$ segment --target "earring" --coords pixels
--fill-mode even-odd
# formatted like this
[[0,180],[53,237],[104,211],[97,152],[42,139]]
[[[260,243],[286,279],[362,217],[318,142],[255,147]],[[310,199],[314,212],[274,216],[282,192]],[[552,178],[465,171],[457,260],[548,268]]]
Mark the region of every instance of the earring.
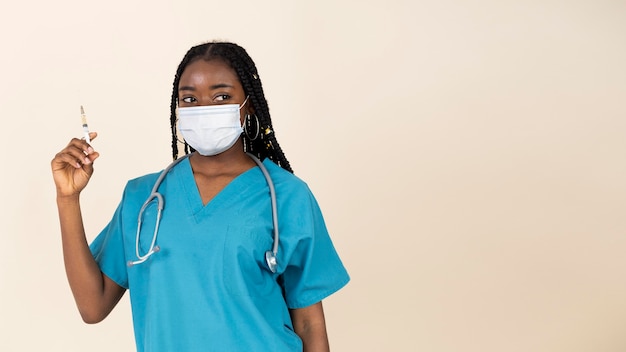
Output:
[[[260,133],[260,125],[259,120],[256,114],[251,115],[246,113],[245,117],[244,126],[244,131],[247,137],[252,141],[257,139]],[[252,127],[252,116],[254,116],[255,120],[255,125],[256,126]],[[251,136],[250,130],[254,130],[255,132],[253,136]]]

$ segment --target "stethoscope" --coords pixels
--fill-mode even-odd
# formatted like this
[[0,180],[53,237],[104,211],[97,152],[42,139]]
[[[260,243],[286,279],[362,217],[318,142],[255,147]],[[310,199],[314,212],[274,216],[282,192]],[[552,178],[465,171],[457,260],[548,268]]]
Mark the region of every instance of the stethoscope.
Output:
[[[162,212],[164,205],[164,198],[158,191],[159,187],[169,171],[180,162],[190,155],[186,155],[174,161],[163,170],[155,182],[150,195],[141,207],[138,217],[138,223],[136,235],[135,251],[138,260],[128,262],[128,266],[131,266],[143,263],[152,255],[160,251],[160,247],[156,244],[156,240]],[[277,263],[277,254],[279,242],[278,221],[275,188],[273,182],[266,168],[260,160],[250,153],[246,153],[257,165],[262,172],[269,187],[271,201],[273,228],[273,244],[272,249],[265,252],[265,258],[269,269],[272,273],[276,273]],[[143,214],[145,210],[155,198],[157,202],[157,210],[156,223],[151,243],[148,252],[143,255],[140,254],[140,234]]]

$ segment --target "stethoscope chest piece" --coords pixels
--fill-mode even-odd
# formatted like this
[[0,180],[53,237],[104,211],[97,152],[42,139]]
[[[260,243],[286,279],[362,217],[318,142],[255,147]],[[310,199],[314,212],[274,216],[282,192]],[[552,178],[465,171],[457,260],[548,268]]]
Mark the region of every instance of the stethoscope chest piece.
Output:
[[272,273],[276,273],[277,269],[277,261],[276,256],[273,251],[269,250],[267,252],[266,250],[265,256],[268,267]]

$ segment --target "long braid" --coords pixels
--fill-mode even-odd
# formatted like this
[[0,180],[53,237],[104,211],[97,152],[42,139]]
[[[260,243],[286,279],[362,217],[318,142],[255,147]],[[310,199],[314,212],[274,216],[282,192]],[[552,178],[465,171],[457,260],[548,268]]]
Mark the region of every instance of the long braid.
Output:
[[[255,155],[262,160],[267,157],[289,172],[293,171],[276,138],[272,124],[268,105],[264,95],[261,81],[254,62],[243,48],[233,43],[221,42],[212,42],[193,47],[187,53],[180,64],[174,81],[171,105],[172,147],[174,159],[178,158],[178,152],[176,130],[176,120],[175,111],[177,103],[179,81],[183,71],[190,62],[200,58],[206,60],[221,59],[231,66],[238,76],[245,92],[255,110],[255,114],[259,121],[259,137],[251,141],[247,135],[243,134],[244,146],[247,151]],[[185,154],[189,153],[190,148],[185,142]]]
[[[199,46],[190,48],[177,68],[173,85],[170,108],[170,123],[172,135],[172,154],[175,161],[178,157],[178,141],[176,127],[176,111],[178,99],[178,90],[180,79],[184,70],[191,60],[203,54],[205,50]],[[185,141],[184,150],[185,154],[189,154],[189,147]]]

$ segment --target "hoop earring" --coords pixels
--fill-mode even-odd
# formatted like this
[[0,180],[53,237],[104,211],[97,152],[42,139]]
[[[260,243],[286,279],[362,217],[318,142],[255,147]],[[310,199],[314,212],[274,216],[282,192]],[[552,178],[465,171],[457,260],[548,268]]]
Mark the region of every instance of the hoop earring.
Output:
[[[252,141],[256,140],[258,137],[260,133],[260,123],[258,118],[256,114],[251,115],[246,113],[245,117],[244,126],[244,132],[247,137]],[[249,132],[250,127],[251,129],[251,116],[255,116],[254,117],[256,121],[255,124],[255,128],[256,128],[254,136],[252,136]]]

